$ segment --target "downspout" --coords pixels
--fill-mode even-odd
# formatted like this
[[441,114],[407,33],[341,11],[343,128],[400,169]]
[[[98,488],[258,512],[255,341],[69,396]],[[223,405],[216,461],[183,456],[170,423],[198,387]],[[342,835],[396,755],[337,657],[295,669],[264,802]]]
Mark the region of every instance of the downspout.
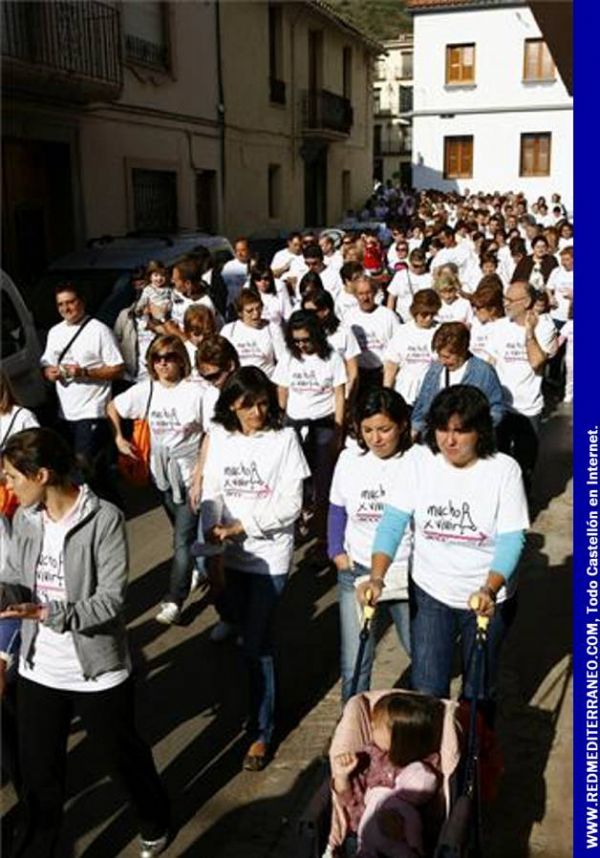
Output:
[[225,146],[225,111],[222,54],[221,35],[221,23],[220,0],[215,0],[215,17],[217,61],[218,102],[217,107],[217,118],[219,133],[219,154],[221,185],[221,230],[223,230],[225,202],[225,196],[226,180],[225,173],[226,169]]

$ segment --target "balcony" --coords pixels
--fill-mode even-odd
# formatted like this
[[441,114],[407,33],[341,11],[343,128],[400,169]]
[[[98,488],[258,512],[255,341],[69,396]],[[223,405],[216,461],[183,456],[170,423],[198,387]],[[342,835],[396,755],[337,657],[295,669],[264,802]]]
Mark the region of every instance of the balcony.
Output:
[[275,104],[284,105],[286,104],[286,87],[285,82],[271,76],[269,79],[269,84],[270,102]]
[[104,3],[87,0],[64,2],[2,2],[2,67],[4,88],[32,92],[38,95],[52,95],[79,102],[117,99],[122,89],[121,42],[119,13],[116,9]]
[[303,92],[302,105],[302,124],[304,136],[310,136],[334,141],[344,139],[349,135],[353,122],[353,110],[349,100],[326,90],[311,90]]

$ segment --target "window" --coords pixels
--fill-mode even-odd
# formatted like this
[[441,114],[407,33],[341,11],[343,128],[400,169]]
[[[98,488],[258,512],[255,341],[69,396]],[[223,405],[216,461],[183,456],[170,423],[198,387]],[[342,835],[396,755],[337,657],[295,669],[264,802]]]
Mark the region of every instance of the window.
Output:
[[378,155],[381,153],[382,145],[382,127],[379,125],[374,125],[374,154]]
[[344,47],[343,52],[343,96],[348,99],[352,98],[352,47]]
[[473,136],[463,136],[459,137],[444,137],[444,178],[448,179],[457,178],[472,178],[473,170]]
[[283,63],[282,59],[283,39],[282,9],[280,5],[269,4],[268,9],[269,66],[269,77],[270,101],[279,104],[285,104],[286,100],[285,84],[282,78],[282,69]]
[[461,45],[446,45],[446,84],[473,84],[475,81],[475,44],[465,44]]
[[520,176],[524,177],[543,176],[550,175],[551,133],[529,133],[521,135],[520,168]]
[[379,113],[381,108],[381,90],[375,88],[373,95],[373,108],[375,114]]
[[268,217],[274,219],[280,217],[281,207],[281,169],[280,165],[270,164],[268,168]]
[[341,176],[341,185],[342,211],[345,213],[352,208],[351,185],[351,170],[343,170]]
[[411,79],[413,75],[413,52],[401,54],[400,62],[398,70],[400,79]]
[[168,232],[177,230],[177,191],[176,184],[177,176],[176,171],[139,169],[134,167],[132,174],[134,219],[135,229],[148,232]]
[[167,69],[169,65],[168,32],[166,22],[165,5],[161,2],[153,2],[146,0],[143,2],[123,2],[122,7],[122,18],[127,59],[140,64]]
[[555,79],[556,73],[554,62],[547,45],[542,39],[527,39],[524,43],[524,58],[523,81],[551,81]]
[[413,107],[413,88],[410,86],[399,86],[399,112],[404,113],[412,111]]
[[196,171],[196,214],[197,228],[201,231],[209,233],[215,233],[217,226],[217,171],[206,169]]

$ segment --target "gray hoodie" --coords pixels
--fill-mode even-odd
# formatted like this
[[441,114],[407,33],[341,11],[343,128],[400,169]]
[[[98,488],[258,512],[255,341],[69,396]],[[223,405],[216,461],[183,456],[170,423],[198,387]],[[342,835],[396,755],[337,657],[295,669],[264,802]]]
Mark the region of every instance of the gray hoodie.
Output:
[[[50,601],[46,626],[58,633],[71,632],[85,678],[94,678],[106,672],[126,668],[128,663],[124,608],[128,574],[128,552],[123,514],[113,505],[97,497],[87,486],[80,518],[67,533],[64,543],[64,570],[67,601]],[[36,507],[18,509],[13,521],[12,536],[2,572],[2,581],[23,586],[34,592],[35,574],[43,543],[42,510]],[[22,639],[21,654],[30,664],[34,658],[38,621],[24,620],[22,624]]]

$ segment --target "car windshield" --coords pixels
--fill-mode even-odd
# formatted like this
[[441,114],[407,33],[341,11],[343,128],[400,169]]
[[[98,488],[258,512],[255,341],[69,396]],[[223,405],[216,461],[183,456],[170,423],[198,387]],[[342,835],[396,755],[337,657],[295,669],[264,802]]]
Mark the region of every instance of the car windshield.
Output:
[[71,283],[76,285],[80,290],[89,313],[109,325],[113,326],[119,312],[133,300],[133,291],[129,283],[129,272],[109,269],[84,269],[49,270],[24,297],[32,313],[36,327],[40,330],[47,330],[60,320],[55,304],[55,288],[60,285]]

